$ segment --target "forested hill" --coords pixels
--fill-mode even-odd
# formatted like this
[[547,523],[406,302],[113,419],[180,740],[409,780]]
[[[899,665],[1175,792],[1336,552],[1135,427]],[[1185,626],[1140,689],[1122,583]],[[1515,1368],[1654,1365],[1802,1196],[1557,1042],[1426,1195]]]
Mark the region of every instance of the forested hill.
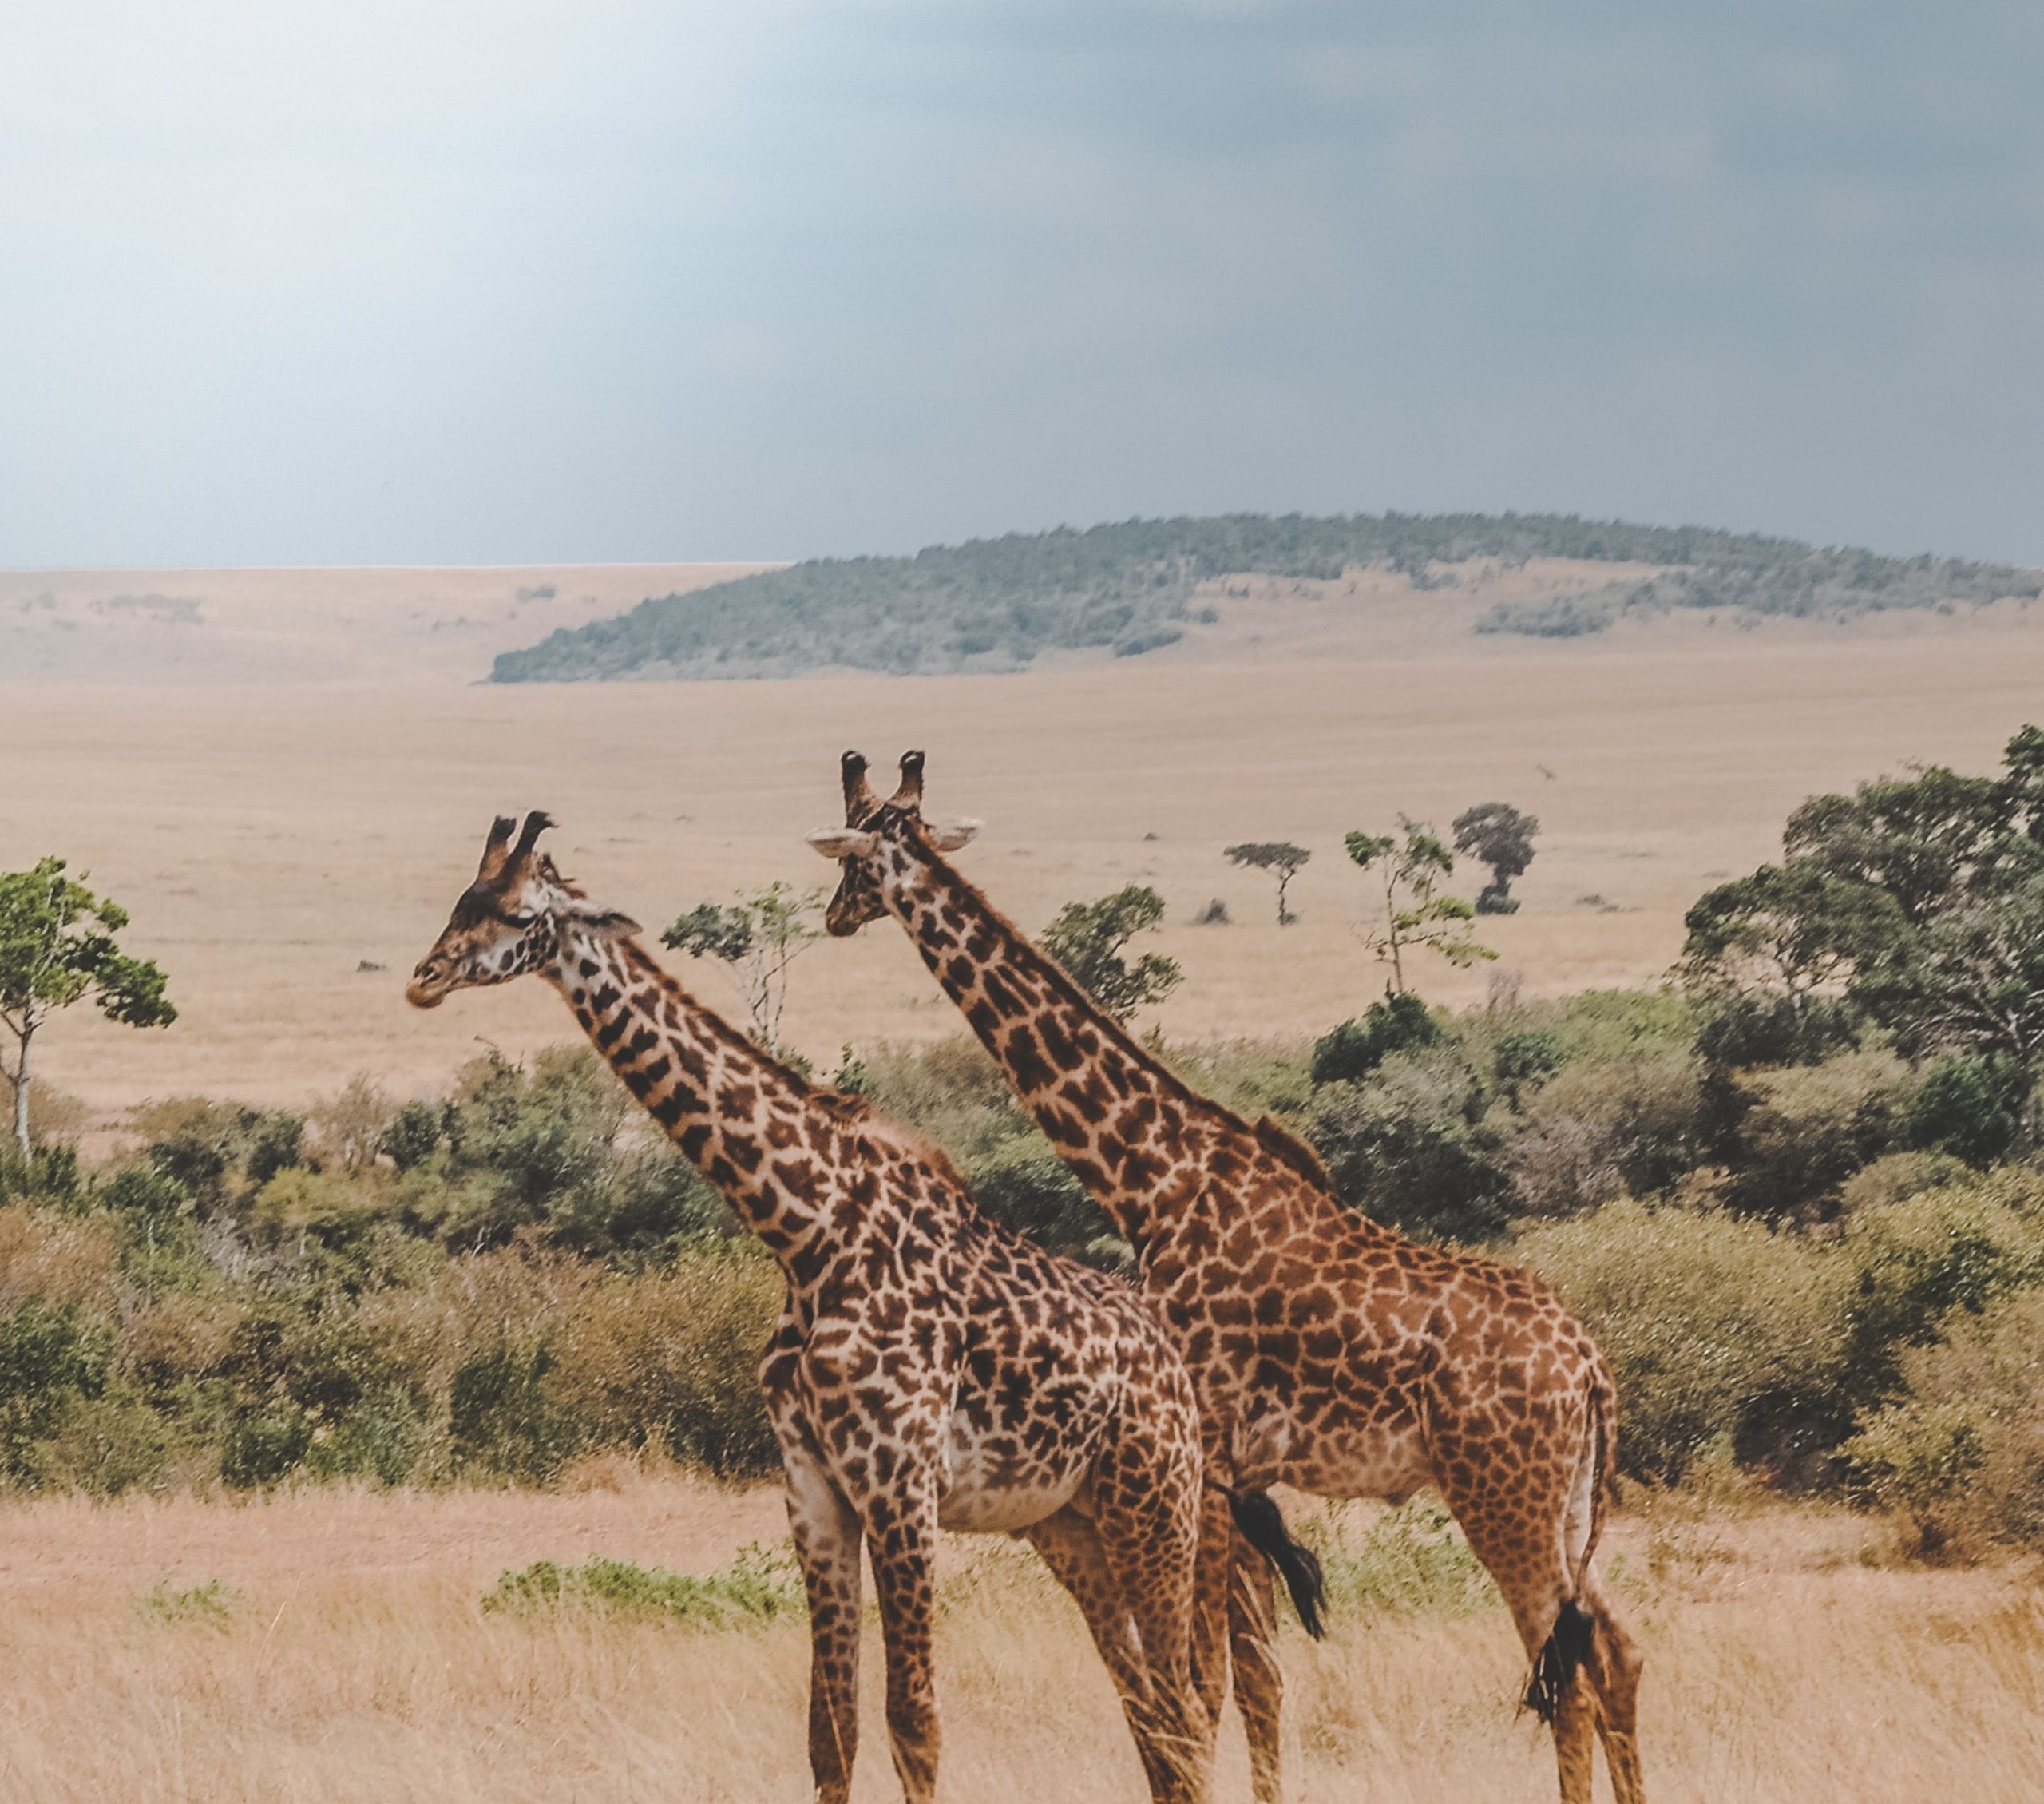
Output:
[[1247,515],[1133,521],[929,548],[913,556],[817,560],[681,594],[648,599],[623,616],[554,632],[538,644],[497,657],[496,682],[783,676],[835,666],[905,673],[1024,669],[1047,652],[1136,656],[1175,643],[1215,619],[1220,579],[1246,576],[1330,582],[1360,568],[1397,573],[1420,590],[1443,584],[1444,569],[1488,558],[1511,566],[1539,558],[1618,566],[1606,580],[1591,572],[1579,590],[1495,605],[1473,623],[1477,632],[1567,636],[1600,631],[1627,613],[1676,609],[1729,609],[1745,616],[1828,617],[2039,595],[2044,576],[2014,568],[1923,557],[1908,559],[1698,528],[1657,528],[1550,515],[1390,515],[1318,518]]

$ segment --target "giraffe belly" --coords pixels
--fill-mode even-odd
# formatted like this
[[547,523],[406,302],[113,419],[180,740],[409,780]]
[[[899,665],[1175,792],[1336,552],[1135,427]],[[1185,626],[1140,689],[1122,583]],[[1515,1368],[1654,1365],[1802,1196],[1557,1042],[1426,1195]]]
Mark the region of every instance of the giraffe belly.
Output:
[[1049,1449],[1008,1428],[975,1426],[962,1412],[954,1416],[943,1449],[938,1514],[940,1527],[966,1532],[1008,1532],[1030,1527],[1083,1497],[1091,1473],[1091,1457],[1075,1449]]

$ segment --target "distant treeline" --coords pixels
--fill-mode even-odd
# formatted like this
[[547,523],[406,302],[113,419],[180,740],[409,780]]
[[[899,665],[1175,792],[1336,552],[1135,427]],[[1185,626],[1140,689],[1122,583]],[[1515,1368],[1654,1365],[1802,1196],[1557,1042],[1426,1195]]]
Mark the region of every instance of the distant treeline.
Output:
[[1133,656],[1173,643],[1214,615],[1195,600],[1201,585],[1235,575],[1329,581],[1364,566],[1402,573],[1423,589],[1436,581],[1437,567],[1485,557],[1515,564],[1539,557],[1658,567],[1648,581],[1626,578],[1551,601],[1499,605],[1478,624],[1477,631],[1563,636],[1601,630],[1626,610],[1677,608],[1729,609],[1757,615],[1826,617],[2039,595],[2044,585],[2038,572],[1927,557],[1906,559],[1694,527],[1650,527],[1553,515],[1385,515],[1319,518],[1250,515],[1133,521],[929,548],[911,557],[822,560],[645,601],[619,617],[553,633],[538,645],[497,657],[493,678],[498,682],[785,676],[836,665],[903,674],[1024,669],[1046,652],[1104,650]]

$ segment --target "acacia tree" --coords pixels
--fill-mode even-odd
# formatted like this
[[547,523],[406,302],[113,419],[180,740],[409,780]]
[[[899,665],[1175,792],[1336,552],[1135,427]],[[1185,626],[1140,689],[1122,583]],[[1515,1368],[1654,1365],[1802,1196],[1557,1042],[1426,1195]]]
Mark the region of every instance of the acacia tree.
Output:
[[12,1069],[0,1068],[13,1088],[14,1138],[24,1154],[30,1150],[33,1050],[36,1034],[53,1013],[90,998],[109,1021],[138,1027],[168,1025],[177,1014],[164,993],[167,978],[154,963],[121,953],[115,938],[129,923],[126,911],[66,874],[66,860],[47,856],[28,870],[0,874],[0,1021],[14,1042]]
[[778,879],[759,890],[739,892],[729,905],[706,901],[677,918],[662,934],[664,944],[695,958],[711,957],[731,966],[741,981],[755,1037],[770,1050],[781,1050],[780,1025],[786,997],[789,969],[794,960],[821,936],[817,922],[824,898],[822,890],[800,891]]
[[1224,856],[1238,866],[1266,870],[1275,873],[1278,883],[1278,917],[1280,926],[1290,925],[1297,918],[1288,910],[1287,892],[1289,882],[1312,856],[1310,850],[1289,842],[1265,843],[1246,843],[1225,848]]
[[1042,935],[1041,944],[1081,987],[1117,1021],[1126,1021],[1139,1008],[1161,1001],[1180,984],[1183,973],[1176,961],[1157,952],[1145,953],[1131,965],[1123,955],[1129,940],[1138,933],[1154,930],[1163,921],[1166,905],[1155,889],[1132,884],[1096,901],[1068,902]]
[[1475,942],[1469,924],[1475,912],[1470,902],[1439,892],[1438,885],[1453,872],[1454,855],[1432,828],[1400,815],[1399,835],[1377,835],[1354,830],[1344,839],[1348,855],[1361,869],[1377,874],[1383,888],[1383,924],[1364,926],[1361,936],[1377,958],[1392,965],[1391,991],[1404,990],[1404,958],[1410,951],[1428,950],[1458,968],[1499,956],[1495,950]]
[[1525,871],[1535,855],[1532,842],[1540,827],[1539,819],[1503,802],[1489,802],[1475,805],[1456,817],[1452,824],[1455,850],[1472,855],[1491,870],[1491,881],[1476,898],[1476,913],[1481,914],[1506,914],[1515,912],[1519,903],[1509,894],[1511,882]]

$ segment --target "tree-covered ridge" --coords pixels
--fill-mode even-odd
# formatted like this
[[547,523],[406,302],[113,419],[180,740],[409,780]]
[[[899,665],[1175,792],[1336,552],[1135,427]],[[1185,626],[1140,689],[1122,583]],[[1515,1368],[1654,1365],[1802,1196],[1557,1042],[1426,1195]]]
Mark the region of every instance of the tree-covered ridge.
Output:
[[1491,557],[1513,565],[1541,557],[1658,568],[1644,581],[1632,573],[1575,597],[1499,606],[1476,629],[1555,636],[1600,630],[1628,609],[1725,607],[1761,615],[1820,616],[2039,595],[2044,578],[2034,571],[1926,557],[1908,559],[1695,527],[1660,528],[1551,515],[1385,514],[1320,518],[1252,515],[1137,521],[928,548],[913,556],[816,560],[691,592],[649,599],[617,618],[554,632],[538,645],[497,657],[493,680],[508,682],[632,677],[745,677],[789,675],[834,665],[905,674],[1024,669],[1046,652],[1102,650],[1131,656],[1173,643],[1212,613],[1194,604],[1202,584],[1249,573],[1330,582],[1357,567],[1396,571],[1426,589],[1440,566]]

